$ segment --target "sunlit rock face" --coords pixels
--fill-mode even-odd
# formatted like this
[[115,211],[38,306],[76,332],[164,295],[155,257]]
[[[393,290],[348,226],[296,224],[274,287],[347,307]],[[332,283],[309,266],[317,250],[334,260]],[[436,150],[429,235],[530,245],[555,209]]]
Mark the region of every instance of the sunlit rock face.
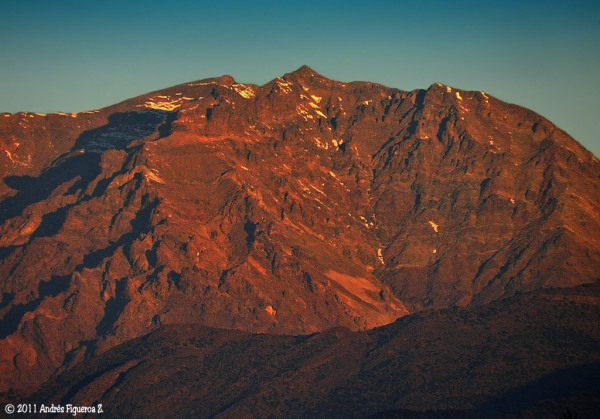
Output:
[[229,76],[189,83],[135,98],[102,110],[75,114],[0,114],[0,274],[2,290],[0,344],[0,391],[31,386],[87,358],[167,324],[192,323],[213,327],[279,334],[307,334],[339,326],[355,331],[386,325],[405,315],[426,308],[481,305],[542,287],[571,287],[600,279],[600,162],[566,134],[532,111],[501,102],[482,92],[467,92],[436,84],[425,90],[406,92],[367,82],[341,83],[323,77],[306,67],[261,86],[238,84]]

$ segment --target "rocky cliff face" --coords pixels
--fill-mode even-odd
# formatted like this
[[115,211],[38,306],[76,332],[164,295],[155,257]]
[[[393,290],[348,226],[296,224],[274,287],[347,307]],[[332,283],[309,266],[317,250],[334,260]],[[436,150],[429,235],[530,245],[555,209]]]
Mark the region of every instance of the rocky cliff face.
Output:
[[83,360],[165,324],[188,323],[253,332],[305,334],[340,326],[359,331],[387,324],[407,314],[427,308],[481,305],[541,287],[568,287],[600,280],[600,162],[547,120],[530,111],[497,100],[481,92],[467,92],[436,84],[425,90],[406,92],[370,83],[341,83],[324,78],[306,67],[262,86],[242,85],[227,76],[178,86],[135,98],[99,111],[66,115],[0,114],[0,195],[0,274],[2,289],[0,343],[0,391],[31,387]]

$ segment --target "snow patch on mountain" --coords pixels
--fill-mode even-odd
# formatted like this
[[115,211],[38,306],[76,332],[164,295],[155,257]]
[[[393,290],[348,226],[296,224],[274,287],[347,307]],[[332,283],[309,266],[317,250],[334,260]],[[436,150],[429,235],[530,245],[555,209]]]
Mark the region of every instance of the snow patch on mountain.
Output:
[[438,233],[439,231],[439,225],[432,221],[429,221],[429,223],[435,232]]
[[255,93],[252,87],[242,84],[234,84],[232,87],[239,95],[247,99],[251,99],[255,97]]
[[142,104],[136,107],[143,107],[151,109],[167,111],[173,111],[179,108],[188,101],[193,101],[193,98],[183,97],[174,98],[167,96],[159,96],[155,97],[150,97],[149,100]]
[[277,77],[276,79],[276,83],[280,89],[283,93],[288,94],[292,92],[291,86],[294,85],[290,82],[287,82],[283,79],[281,77]]

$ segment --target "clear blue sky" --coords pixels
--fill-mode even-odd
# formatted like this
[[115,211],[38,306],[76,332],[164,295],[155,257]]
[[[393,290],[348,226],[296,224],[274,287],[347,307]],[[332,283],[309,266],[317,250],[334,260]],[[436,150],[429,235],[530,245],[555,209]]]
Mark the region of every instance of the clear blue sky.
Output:
[[483,90],[501,99],[528,107],[548,118],[600,157],[600,2],[589,0],[476,1],[466,0],[380,1],[197,1],[34,1],[0,0],[0,112],[34,111],[44,113],[56,111],[73,112],[100,108],[134,96],[189,81],[228,74],[240,82],[261,84],[306,64],[326,77],[343,81],[366,80],[406,90],[425,88],[436,82],[467,90]]

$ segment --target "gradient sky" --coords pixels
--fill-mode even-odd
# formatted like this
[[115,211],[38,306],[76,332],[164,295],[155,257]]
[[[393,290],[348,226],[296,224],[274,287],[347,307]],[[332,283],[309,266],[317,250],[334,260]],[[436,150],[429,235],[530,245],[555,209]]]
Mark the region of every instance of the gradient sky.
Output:
[[500,99],[527,107],[543,115],[570,134],[596,155],[600,156],[600,134],[597,121],[600,117],[600,3],[596,0],[546,1],[482,1],[460,0],[386,1],[181,1],[30,1],[0,0],[0,112],[30,111],[44,113],[58,111],[73,112],[97,109],[131,97],[177,84],[227,74],[232,75],[238,82],[261,84],[306,64],[324,76],[341,81],[366,80],[406,90],[425,88],[436,82],[467,90],[483,90]]

